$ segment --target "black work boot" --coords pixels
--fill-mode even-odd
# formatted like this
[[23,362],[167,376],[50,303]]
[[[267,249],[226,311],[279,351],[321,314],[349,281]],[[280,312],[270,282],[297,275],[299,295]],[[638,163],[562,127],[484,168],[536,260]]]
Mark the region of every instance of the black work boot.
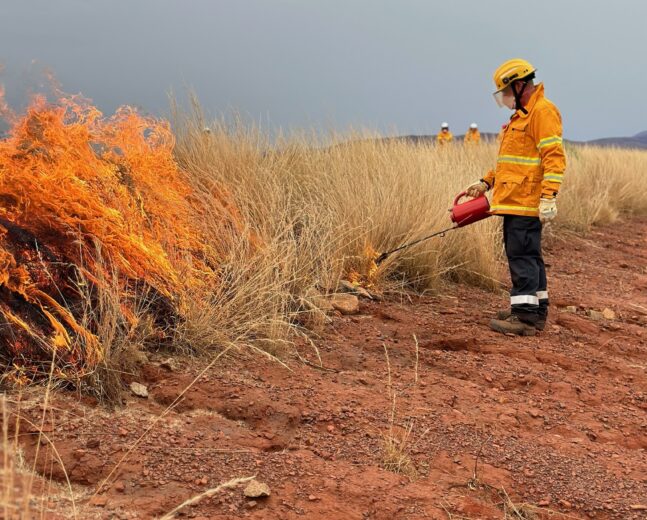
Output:
[[[538,320],[534,324],[535,328],[540,331],[544,331],[546,324],[546,316],[540,314]],[[512,314],[510,310],[501,310],[497,312],[496,320],[507,320]]]
[[504,320],[496,319],[490,320],[490,328],[495,331],[506,334],[507,333],[515,334],[521,336],[534,336],[537,331],[536,327],[533,325],[520,320],[518,316],[511,314]]

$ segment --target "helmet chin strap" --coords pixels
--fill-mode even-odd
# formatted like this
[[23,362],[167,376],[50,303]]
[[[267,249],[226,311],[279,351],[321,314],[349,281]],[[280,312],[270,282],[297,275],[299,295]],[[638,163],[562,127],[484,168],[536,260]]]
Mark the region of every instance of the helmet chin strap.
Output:
[[518,82],[514,82],[511,86],[513,93],[515,101],[515,109],[520,110],[526,115],[528,114],[527,110],[523,106],[521,102],[521,98],[527,86],[527,82],[524,81],[520,92],[517,92],[515,85]]

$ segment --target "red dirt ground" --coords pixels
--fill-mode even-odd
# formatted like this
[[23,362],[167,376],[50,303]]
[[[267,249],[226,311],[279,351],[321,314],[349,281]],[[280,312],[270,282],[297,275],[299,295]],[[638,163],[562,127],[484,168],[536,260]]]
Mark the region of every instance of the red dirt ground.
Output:
[[[500,336],[486,328],[490,316],[505,304],[506,297],[463,286],[448,286],[444,294],[399,302],[362,302],[360,315],[335,318],[317,341],[325,371],[290,358],[288,370],[269,360],[225,357],[195,382],[171,412],[164,416],[130,453],[100,493],[92,495],[127,451],[192,381],[201,368],[197,362],[182,361],[180,370],[170,371],[151,359],[138,380],[149,386],[149,400],[129,396],[126,406],[114,413],[68,394],[57,393],[46,432],[56,445],[74,487],[79,518],[155,518],[189,498],[230,479],[255,475],[270,486],[272,496],[251,501],[243,497],[243,486],[222,492],[182,511],[187,518],[240,519],[386,519],[614,518],[626,520],[647,518],[647,220],[637,220],[596,230],[587,237],[554,238],[545,250],[553,305],[547,331],[533,338]],[[408,450],[415,473],[407,476],[382,469],[384,440],[394,408],[396,436],[410,426]],[[59,484],[47,503],[50,518],[70,517],[69,499]],[[515,505],[534,505],[535,516],[504,515],[504,489]],[[37,467],[64,482],[60,464],[45,463],[47,447],[43,445]],[[21,436],[27,460],[34,457],[35,434]],[[615,310],[616,319],[593,320],[586,310]],[[300,354],[316,364],[314,350],[303,345]],[[413,335],[419,340],[418,378],[415,382],[416,351]],[[38,421],[40,408],[22,410]],[[393,407],[384,346],[388,349]],[[576,313],[566,311],[566,306],[577,306]],[[473,470],[479,452],[476,479]]]

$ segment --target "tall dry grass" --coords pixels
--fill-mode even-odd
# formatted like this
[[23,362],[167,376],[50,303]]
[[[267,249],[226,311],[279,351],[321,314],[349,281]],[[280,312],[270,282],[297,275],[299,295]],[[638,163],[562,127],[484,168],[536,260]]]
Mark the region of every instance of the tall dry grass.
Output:
[[[190,295],[186,318],[180,329],[181,342],[204,349],[223,344],[245,345],[279,356],[291,334],[321,322],[321,314],[316,312],[318,294],[335,288],[339,280],[353,270],[366,277],[373,253],[393,248],[406,241],[449,226],[448,209],[455,194],[480,175],[480,168],[493,152],[488,148],[458,148],[441,153],[434,147],[382,142],[369,135],[354,134],[352,142],[339,135],[325,142],[309,134],[271,142],[267,134],[239,122],[229,126],[222,122],[206,121],[196,103],[190,113],[174,110],[174,127],[177,139],[175,154],[182,169],[190,174],[193,186],[207,194],[215,183],[228,188],[259,247],[251,248],[244,237],[222,261],[223,282],[208,295]],[[417,246],[389,258],[367,281],[381,290],[437,290],[446,279],[492,288],[498,286],[496,223],[493,219]]]
[[[234,193],[235,199],[250,226],[266,245],[285,249],[280,263],[292,281],[291,290],[314,284],[332,285],[338,277],[365,257],[367,244],[378,251],[394,247],[407,240],[449,225],[448,210],[455,194],[480,175],[493,154],[492,147],[439,149],[432,145],[413,146],[405,143],[379,140],[373,135],[334,136],[324,141],[312,135],[301,135],[271,143],[268,136],[252,127],[207,121],[195,104],[191,113],[175,112],[176,156],[181,165],[195,177],[196,185],[219,181]],[[393,257],[380,272],[380,282],[395,278],[418,290],[435,288],[444,277],[489,285],[496,276],[494,248],[490,235],[495,227],[494,222],[486,222],[447,236],[443,241],[428,242]]]
[[647,185],[644,181],[647,170],[647,152],[640,150],[629,150],[576,146],[569,146],[567,150],[568,165],[563,188],[559,195],[557,223],[562,227],[581,232],[587,232],[595,225],[611,224],[620,218],[647,214]]
[[[300,304],[318,289],[335,288],[339,279],[354,270],[364,275],[372,253],[391,249],[403,243],[449,226],[448,210],[455,195],[495,165],[496,144],[442,147],[381,139],[376,134],[352,132],[323,138],[313,133],[270,139],[268,133],[239,121],[207,120],[195,98],[187,112],[174,105],[173,124],[177,140],[175,152],[179,164],[191,177],[192,184],[208,192],[214,182],[230,189],[247,225],[262,246],[252,252],[244,240],[224,261],[227,283],[214,289],[207,304],[193,298],[198,308],[187,321],[184,333],[205,345],[230,339],[256,344],[264,338],[274,345],[292,331],[306,309]],[[501,287],[502,271],[499,219],[493,218],[418,245],[389,257],[368,282],[384,290],[404,289],[421,292],[437,290],[448,281],[471,284],[492,289]],[[594,225],[608,223],[625,214],[647,214],[647,186],[641,180],[647,165],[647,152],[579,147],[569,149],[566,181],[559,197],[557,227],[583,232]]]

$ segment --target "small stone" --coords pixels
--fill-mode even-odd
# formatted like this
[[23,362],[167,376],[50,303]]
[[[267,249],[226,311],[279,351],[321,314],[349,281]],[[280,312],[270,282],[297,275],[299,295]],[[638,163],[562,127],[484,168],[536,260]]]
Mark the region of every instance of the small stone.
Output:
[[118,435],[122,437],[126,437],[127,436],[129,432],[125,429],[124,428],[120,428],[118,432]]
[[244,490],[244,496],[248,498],[259,498],[266,497],[270,496],[270,489],[268,485],[262,482],[255,480],[251,480]]
[[345,315],[350,315],[359,313],[359,301],[356,295],[349,294],[345,294],[333,294],[330,299],[330,302],[334,309]]
[[305,291],[302,301],[305,306],[310,309],[315,309],[320,311],[324,313],[328,313],[333,312],[334,308],[329,298],[323,295],[320,291],[313,287],[311,287]]
[[121,481],[119,481],[114,484],[114,489],[118,492],[119,492],[123,493],[125,490],[125,484]]
[[173,358],[169,357],[160,363],[160,367],[172,372],[178,371],[179,367],[177,361]]
[[330,423],[327,427],[327,431],[330,433],[334,433],[335,429],[335,426],[331,424]]
[[308,500],[310,501],[314,501],[318,500],[318,497],[312,494],[308,496]]
[[616,318],[616,313],[612,310],[608,308],[606,308],[602,311],[602,315],[605,319],[610,320],[615,320]]
[[247,502],[247,506],[250,510],[251,509],[257,506],[257,501],[253,500],[251,500]]
[[75,451],[74,449],[73,456],[77,459],[82,459],[86,453],[86,451],[82,449],[76,449]]
[[104,507],[106,506],[108,501],[107,497],[103,496],[95,496],[90,499],[89,504],[98,507]]
[[363,287],[359,285],[356,285],[346,280],[340,280],[339,285],[339,289],[344,292],[350,293],[351,294],[368,299],[373,299],[372,295]]
[[144,398],[148,398],[148,390],[146,386],[142,384],[136,382],[132,382],[130,385],[130,389],[133,394],[138,397]]
[[559,504],[565,508],[565,509],[569,509],[573,506],[572,505],[569,501],[562,499],[560,501],[559,499]]
[[540,500],[537,505],[540,507],[545,507],[549,506],[551,502],[549,498],[545,498],[541,500]]
[[566,312],[572,313],[575,314],[577,313],[577,307],[575,306],[567,306],[566,308]]
[[356,292],[358,296],[366,299],[372,300],[373,298],[371,293],[364,288],[360,286],[356,287]]
[[603,313],[600,312],[595,310],[591,309],[587,311],[588,316],[593,320],[595,321],[599,321],[603,319],[604,318]]
[[529,411],[530,416],[534,418],[537,418],[542,416],[541,411],[535,408],[531,408]]
[[339,281],[338,288],[340,291],[354,294],[356,289],[356,286],[351,282],[347,280],[341,280]]

